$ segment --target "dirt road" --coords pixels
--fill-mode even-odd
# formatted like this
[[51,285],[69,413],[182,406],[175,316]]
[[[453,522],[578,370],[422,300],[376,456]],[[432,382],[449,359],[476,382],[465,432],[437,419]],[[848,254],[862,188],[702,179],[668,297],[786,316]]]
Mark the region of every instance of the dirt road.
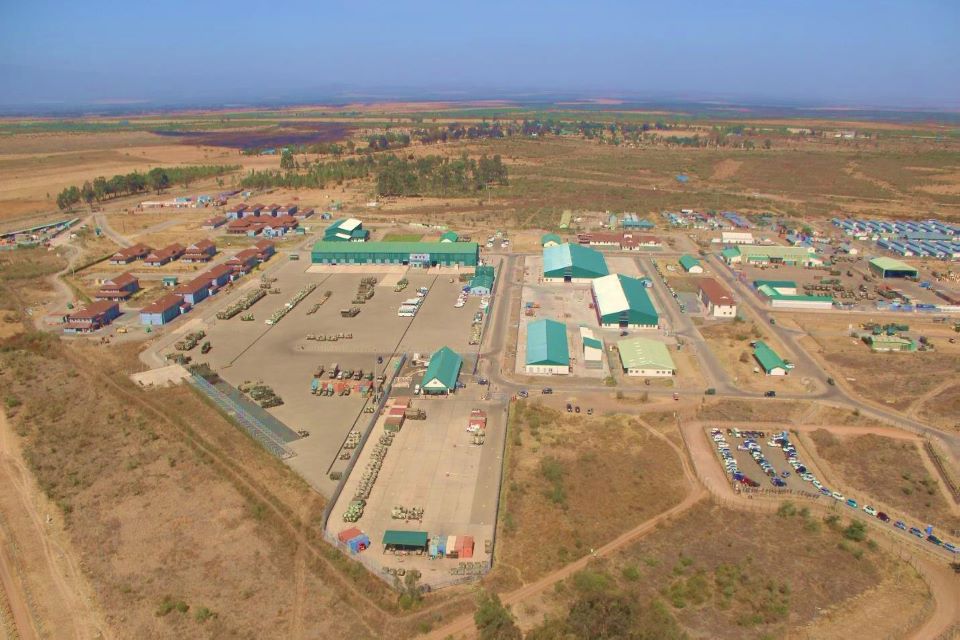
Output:
[[[592,554],[587,555],[531,583],[522,586],[501,596],[504,606],[514,606],[541,593],[586,567],[593,558],[607,556],[636,541],[656,529],[658,525],[686,511],[708,496],[706,489],[698,482],[684,451],[674,443],[655,430],[649,429],[650,433],[667,443],[677,454],[681,462],[686,482],[689,490],[684,500],[667,510],[623,533],[613,540],[594,550]],[[449,637],[473,637],[476,633],[472,614],[459,617],[443,627],[429,633],[425,637],[431,640],[439,640]]]
[[96,607],[92,591],[81,571],[78,560],[61,526],[53,516],[56,511],[39,489],[23,461],[18,441],[5,415],[0,411],[0,484],[4,489],[0,504],[3,526],[0,530],[0,575],[18,632],[22,638],[52,637],[85,640],[92,638],[113,638],[112,634]]

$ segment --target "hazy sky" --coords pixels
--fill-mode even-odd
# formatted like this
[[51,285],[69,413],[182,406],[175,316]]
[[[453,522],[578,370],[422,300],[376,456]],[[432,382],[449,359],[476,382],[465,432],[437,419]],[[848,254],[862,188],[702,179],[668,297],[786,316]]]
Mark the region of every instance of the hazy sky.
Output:
[[564,91],[637,97],[800,101],[826,104],[960,108],[960,1],[861,2],[852,0],[672,2],[587,1],[579,2],[456,2],[248,0],[167,0],[163,2],[0,0],[0,103],[162,100],[168,102],[197,100],[252,101],[328,95],[350,89],[390,94],[413,90],[506,91]]

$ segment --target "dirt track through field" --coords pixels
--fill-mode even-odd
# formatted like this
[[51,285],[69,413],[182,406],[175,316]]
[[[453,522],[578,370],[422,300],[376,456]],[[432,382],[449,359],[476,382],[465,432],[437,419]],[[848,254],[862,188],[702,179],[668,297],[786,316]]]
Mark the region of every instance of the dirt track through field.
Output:
[[[17,509],[20,513],[3,513],[5,522],[17,519],[16,544],[23,548],[36,545],[29,555],[42,557],[42,566],[17,567],[10,554],[14,542],[8,539],[6,531],[0,530],[0,575],[19,635],[24,639],[41,637],[41,630],[52,637],[85,640],[92,637],[114,638],[93,603],[93,595],[80,569],[79,561],[67,541],[59,539],[62,534],[50,518],[45,524],[40,510],[49,507],[23,461],[16,437],[5,415],[0,411],[0,484],[7,493],[5,507]],[[43,601],[51,615],[47,620],[37,620],[36,601]],[[29,573],[33,581],[33,589],[29,590],[20,571]]]
[[[593,558],[607,556],[636,541],[654,530],[661,524],[691,508],[707,497],[708,493],[698,481],[684,451],[665,436],[652,428],[648,428],[651,434],[668,444],[678,455],[689,491],[682,502],[625,532],[610,542],[594,550],[592,554],[587,555],[533,582],[522,586],[501,596],[504,606],[514,606],[540,594],[557,583],[584,569]],[[432,640],[440,640],[451,636],[455,637],[474,636],[476,632],[472,615],[464,615],[425,636]]]

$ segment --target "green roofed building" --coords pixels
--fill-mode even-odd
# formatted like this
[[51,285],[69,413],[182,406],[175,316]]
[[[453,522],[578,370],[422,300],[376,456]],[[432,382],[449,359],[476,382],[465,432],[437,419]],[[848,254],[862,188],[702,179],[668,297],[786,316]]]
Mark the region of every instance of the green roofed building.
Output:
[[463,361],[462,357],[448,347],[442,347],[432,355],[421,384],[422,392],[428,395],[445,395],[453,392],[456,388],[457,381],[462,367]]
[[754,357],[763,369],[767,375],[780,376],[786,375],[789,368],[784,360],[763,341],[758,341],[754,343]]
[[678,262],[687,273],[699,274],[703,273],[703,268],[699,260],[692,256],[688,255],[684,255],[680,257]]
[[495,278],[495,268],[491,265],[481,265],[477,267],[474,275],[469,282],[469,293],[472,295],[489,295],[492,291]]
[[593,279],[608,275],[609,271],[604,256],[596,250],[574,244],[567,243],[543,248],[543,282],[563,282],[586,283]]
[[453,243],[458,241],[459,237],[457,233],[453,231],[447,231],[441,235],[438,242],[445,243]]
[[560,218],[559,229],[569,229],[572,217],[572,212],[568,210],[564,210]]
[[569,356],[567,337],[567,329],[564,323],[549,319],[542,319],[531,323],[527,325],[525,372],[534,375],[564,375],[570,373]]
[[818,257],[812,248],[802,247],[789,247],[773,245],[769,246],[761,245],[740,245],[723,250],[721,254],[728,264],[781,264],[805,266],[816,266],[822,264],[822,260]]
[[898,351],[911,352],[916,350],[916,343],[911,339],[896,335],[878,334],[880,335],[868,335],[863,338],[869,345],[873,351]]
[[620,274],[612,274],[593,280],[591,291],[599,325],[606,328],[641,328],[656,329],[659,324],[658,314],[641,280]]
[[476,242],[441,243],[437,242],[374,242],[352,243],[320,241],[314,244],[311,256],[313,264],[395,264],[408,265],[415,268],[427,268],[435,266],[477,266],[480,248]]
[[382,541],[385,551],[414,551],[421,550],[426,551],[428,542],[428,533],[420,531],[385,530]]
[[870,259],[869,268],[882,278],[898,278],[909,277],[914,278],[918,277],[918,270],[906,263],[899,260],[888,257],[878,257]]
[[619,341],[617,346],[623,371],[629,376],[648,377],[670,377],[676,375],[676,367],[667,347],[664,343],[651,339],[638,337]]
[[754,280],[753,283],[754,287],[759,290],[764,286],[768,287],[777,294],[782,295],[797,295],[797,285],[795,281],[781,280]]
[[365,242],[369,237],[369,232],[363,229],[362,222],[354,218],[337,219],[327,227],[324,232],[324,241],[333,242]]
[[549,247],[556,246],[562,244],[562,239],[559,235],[552,233],[546,233],[541,238],[541,243],[542,247]]

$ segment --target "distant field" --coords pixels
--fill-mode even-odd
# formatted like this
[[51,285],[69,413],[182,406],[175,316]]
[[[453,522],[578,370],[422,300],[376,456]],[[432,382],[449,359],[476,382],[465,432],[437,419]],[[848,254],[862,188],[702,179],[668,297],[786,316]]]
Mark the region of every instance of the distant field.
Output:
[[424,238],[422,234],[387,233],[383,238],[383,241],[390,242],[417,242]]

